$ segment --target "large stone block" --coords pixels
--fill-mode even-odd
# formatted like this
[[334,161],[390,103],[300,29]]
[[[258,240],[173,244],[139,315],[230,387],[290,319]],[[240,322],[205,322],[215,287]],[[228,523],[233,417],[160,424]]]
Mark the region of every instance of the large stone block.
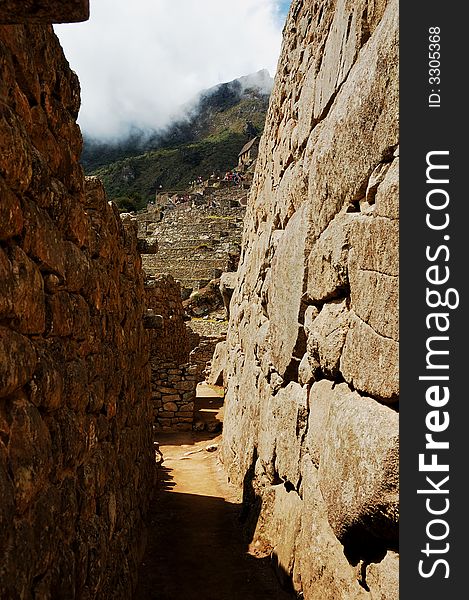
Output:
[[307,402],[307,390],[297,383],[293,382],[286,387],[281,389],[275,394],[263,400],[261,408],[258,447],[259,457],[266,467],[270,464],[277,476],[284,481],[288,481],[296,489],[300,478],[300,461],[302,450],[303,439],[306,432],[308,411]]
[[6,184],[2,176],[0,174],[0,195],[1,199],[0,206],[0,240],[4,240],[20,234],[23,226],[23,215],[19,198]]
[[391,158],[398,141],[398,13],[396,2],[388,2],[382,18],[374,33],[362,47],[345,80],[338,90],[329,111],[313,130],[307,142],[304,164],[304,168],[309,175],[308,195],[312,204],[312,214],[316,215],[311,228],[317,238],[341,208],[359,200],[365,196],[369,179],[378,164]]
[[32,403],[36,406],[49,411],[59,408],[63,400],[64,376],[64,358],[59,348],[49,348],[47,344],[42,344],[36,343],[37,363],[33,376],[28,386],[29,390],[29,397]]
[[71,295],[64,291],[63,291],[47,297],[47,308],[49,319],[49,328],[48,335],[53,336],[60,336],[64,337],[71,336],[73,329],[74,316],[75,316],[74,310],[75,306]]
[[272,261],[271,283],[268,292],[269,310],[269,340],[272,362],[278,373],[282,376],[290,364],[299,335],[299,318],[301,300],[303,295],[303,283],[305,275],[305,261],[307,250],[307,242],[308,210],[305,204],[289,221],[281,238]]
[[351,262],[350,271],[351,306],[357,316],[371,327],[377,334],[395,341],[399,341],[399,282],[397,276],[391,276],[374,271],[357,268]]
[[396,157],[391,164],[384,179],[377,188],[375,198],[376,214],[380,216],[387,217],[391,219],[399,219],[399,157]]
[[327,507],[328,520],[351,560],[371,560],[389,546],[397,543],[398,532],[399,436],[398,414],[390,408],[350,390],[345,383],[335,387],[326,424],[319,466],[320,487]]
[[360,319],[351,310],[350,317],[350,327],[348,331],[340,362],[340,370],[346,382],[350,383],[355,389],[371,396],[379,398],[386,402],[393,403],[397,402],[399,393],[399,347],[398,342],[380,335],[369,325]]
[[399,555],[393,551],[389,551],[380,563],[372,563],[366,567],[366,582],[370,589],[370,594],[371,600],[399,600]]
[[26,253],[37,261],[46,270],[54,273],[63,278],[65,273],[65,259],[64,242],[60,232],[50,217],[43,211],[38,208],[32,203],[25,203],[24,207],[25,227],[25,236],[23,248]]
[[334,96],[346,78],[354,63],[361,45],[363,36],[369,34],[369,25],[363,15],[367,13],[367,0],[354,1],[348,0],[337,0],[332,21],[329,26],[319,71],[315,77],[313,112],[314,118],[319,120]]
[[309,410],[307,430],[305,441],[305,450],[310,456],[315,466],[319,467],[321,457],[323,450],[324,441],[331,403],[335,397],[335,384],[329,380],[324,379],[313,384],[310,390],[308,400]]
[[31,144],[18,118],[7,104],[3,103],[0,106],[0,178],[9,186],[11,191],[5,194],[6,205],[12,207],[11,222],[9,213],[6,222],[9,226],[2,224],[8,237],[15,230],[19,233],[21,218],[20,211],[13,193],[24,193],[31,181],[32,175],[32,151]]
[[23,386],[32,378],[36,365],[37,359],[35,350],[33,344],[25,337],[18,333],[4,327],[0,327],[0,398],[7,396]]
[[365,600],[369,597],[369,593],[359,585],[357,569],[349,563],[344,553],[342,545],[337,538],[329,523],[327,508],[320,490],[318,472],[307,454],[303,459],[302,472],[303,476],[302,483],[303,510],[301,516],[301,529],[297,541],[297,551],[294,570],[294,580],[301,581],[304,598],[314,600],[336,600],[340,598],[348,600]]
[[13,314],[15,321],[15,328],[20,332],[26,334],[40,334],[44,332],[45,328],[45,305],[44,284],[42,276],[39,270],[33,261],[29,259],[23,251],[18,247],[14,247],[10,253],[10,258],[12,267],[13,281],[11,295],[13,306]]
[[1,290],[0,297],[0,314],[2,318],[11,316],[13,307],[13,303],[11,298],[13,286],[13,276],[11,263],[5,251],[0,247],[0,274]]
[[224,381],[224,372],[227,366],[227,362],[228,358],[227,353],[227,345],[226,341],[222,341],[224,342],[219,342],[216,346],[211,362],[209,375],[207,379],[207,382],[212,385],[223,385]]
[[308,357],[311,365],[317,365],[325,376],[333,379],[337,377],[339,373],[340,358],[348,330],[349,322],[349,312],[346,301],[335,300],[325,304],[319,314],[312,322],[309,328],[305,326],[307,338]]
[[360,219],[354,220],[351,230],[351,242],[353,259],[361,269],[373,271],[390,276],[397,276],[399,273],[399,230],[398,221],[380,217],[369,217]]
[[293,575],[293,569],[295,560],[297,540],[300,533],[301,517],[303,503],[299,495],[293,491],[287,491],[284,485],[276,485],[265,488],[263,496],[261,510],[253,540],[254,547],[259,544],[270,549],[270,555],[280,582],[287,588]]
[[[14,489],[10,474],[8,472],[8,457],[7,450],[3,441],[0,441],[0,532],[0,556],[3,556],[8,546],[12,534],[11,527],[14,517],[15,512]],[[0,433],[9,435],[10,428],[8,425],[8,431],[5,431],[3,420],[3,411],[0,407]]]
[[335,297],[342,296],[348,290],[348,253],[350,246],[350,230],[353,223],[359,217],[353,214],[341,213],[333,219],[329,225],[314,244],[308,259],[308,276],[307,293],[313,302],[323,302]]
[[12,404],[10,413],[12,420],[10,427],[9,444],[9,461],[14,485],[16,509],[21,515],[29,507],[45,483],[50,470],[51,460],[51,442],[48,430],[37,408],[30,404],[22,392],[11,399]]

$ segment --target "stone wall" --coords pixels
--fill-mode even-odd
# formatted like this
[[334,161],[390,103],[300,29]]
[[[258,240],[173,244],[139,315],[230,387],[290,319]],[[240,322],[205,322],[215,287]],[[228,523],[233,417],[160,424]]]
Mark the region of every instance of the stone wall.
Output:
[[[152,391],[153,419],[156,425],[166,430],[191,430],[194,418],[194,408],[197,384],[203,381],[216,345],[223,337],[204,336],[193,331],[185,324],[183,305],[180,292],[180,284],[174,280],[172,276],[166,274],[155,278],[151,277],[147,279],[145,287],[151,351],[150,355]],[[152,324],[154,317],[158,318],[157,324]]]
[[180,285],[171,275],[164,274],[157,277],[147,277],[145,285],[147,312],[147,320],[150,313],[150,322],[156,315],[158,322],[149,329],[151,350],[150,355],[152,392],[153,422],[164,430],[191,430],[194,417],[194,406],[198,377],[197,366],[188,363],[190,351],[199,343],[200,336],[189,330],[185,324]]
[[195,372],[198,377],[198,381],[204,381],[210,372],[210,367],[217,343],[225,341],[225,336],[215,337],[217,336],[200,336],[197,346],[192,350],[189,356],[189,363],[195,367]]
[[198,383],[204,381],[210,370],[210,364],[217,343],[225,339],[222,337],[201,336],[193,333],[188,329],[188,335],[194,346],[189,355],[189,363],[181,364],[173,360],[161,361],[158,353],[152,348],[150,361],[152,368],[152,399],[155,424],[165,430],[191,430],[194,420],[194,410]]
[[237,285],[233,295],[227,344],[218,348],[226,352],[226,399],[222,456],[231,481],[244,488],[245,510],[254,532],[255,549],[274,556],[281,576],[304,594],[304,599],[397,599],[398,567],[398,195],[398,4],[396,0],[293,0],[285,32],[280,62],[247,210]]
[[[0,598],[131,598],[143,541],[143,517],[148,506],[154,472],[151,421],[148,337],[143,327],[144,305],[143,275],[133,221],[122,223],[115,207],[107,202],[98,180],[85,181],[78,161],[83,142],[76,122],[80,101],[78,78],[71,71],[50,25],[8,25],[0,27],[0,533]],[[53,3],[15,3],[14,8],[25,5],[85,6],[87,2]]]
[[176,364],[188,363],[189,353],[192,348],[191,344],[194,343],[189,337],[188,331],[184,319],[184,311],[181,298],[181,286],[170,274],[162,274],[157,276],[147,276],[145,284],[146,303],[147,311],[152,315],[157,315],[161,317],[159,327],[155,328],[150,331],[152,359],[155,364],[172,361]]
[[197,372],[197,366],[189,364],[179,365],[173,361],[165,363],[159,363],[152,371],[154,417],[155,423],[164,430],[178,431],[191,430],[193,425],[196,390],[199,379]]

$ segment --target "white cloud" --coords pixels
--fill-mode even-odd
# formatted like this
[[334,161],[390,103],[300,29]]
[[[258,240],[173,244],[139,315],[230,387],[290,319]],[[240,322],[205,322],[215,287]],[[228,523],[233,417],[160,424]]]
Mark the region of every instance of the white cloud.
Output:
[[124,135],[132,125],[142,128],[159,128],[168,124],[178,108],[202,89],[266,68],[274,75],[280,47],[282,22],[280,16],[281,0],[132,0],[93,0],[91,4],[91,19],[86,23],[54,26],[72,68],[79,74],[82,91],[82,106],[78,122],[86,133],[94,137],[107,138]]

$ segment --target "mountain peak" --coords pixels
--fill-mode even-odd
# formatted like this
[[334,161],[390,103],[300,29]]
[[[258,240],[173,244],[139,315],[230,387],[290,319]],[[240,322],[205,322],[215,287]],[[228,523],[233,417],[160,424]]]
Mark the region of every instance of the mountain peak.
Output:
[[256,89],[265,94],[269,96],[272,90],[274,81],[267,69],[262,69],[257,72],[240,77],[235,81],[239,81],[243,89],[243,90],[250,89]]
[[258,71],[235,79],[228,82],[221,83],[202,91],[199,96],[199,102],[203,102],[217,96],[222,98],[226,101],[230,96],[234,100],[239,100],[240,97],[253,93],[259,95],[269,96],[273,87],[273,79],[267,69],[263,69]]

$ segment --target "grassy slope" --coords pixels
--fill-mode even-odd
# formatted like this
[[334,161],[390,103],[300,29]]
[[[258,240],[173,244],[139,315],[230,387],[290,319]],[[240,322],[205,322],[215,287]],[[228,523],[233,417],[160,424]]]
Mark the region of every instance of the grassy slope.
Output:
[[185,190],[190,182],[199,176],[208,176],[214,171],[223,171],[236,164],[239,151],[246,140],[246,135],[227,131],[217,136],[212,136],[196,143],[183,145],[176,148],[169,148],[150,151],[140,155],[123,159],[105,167],[99,169],[93,173],[100,177],[104,183],[108,193],[111,198],[138,196],[146,203],[154,198],[155,193],[160,185],[165,189],[178,190]]

